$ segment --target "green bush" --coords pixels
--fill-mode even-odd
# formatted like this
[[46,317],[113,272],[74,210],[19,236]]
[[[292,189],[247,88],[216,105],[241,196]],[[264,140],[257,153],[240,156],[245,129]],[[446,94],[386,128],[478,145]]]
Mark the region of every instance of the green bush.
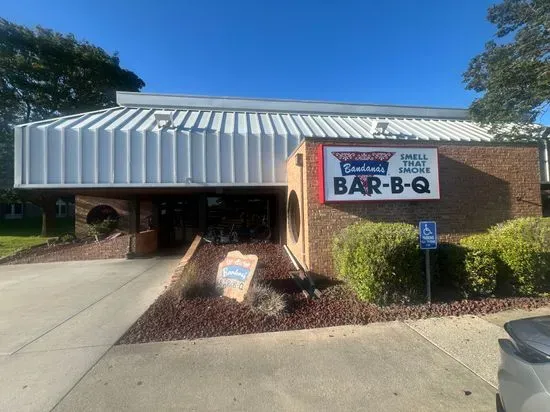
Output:
[[177,268],[174,274],[175,278],[174,282],[170,287],[169,291],[180,300],[187,299],[194,299],[196,298],[217,296],[222,293],[216,287],[214,283],[208,282],[202,278],[196,264],[191,261],[181,268]]
[[361,222],[344,229],[333,241],[333,256],[337,273],[342,279],[346,280],[360,299],[380,304],[387,304],[395,302],[403,302],[417,299],[422,285],[421,263],[417,229],[412,225],[401,223],[383,223]]
[[433,276],[434,285],[460,290],[465,278],[464,264],[466,252],[465,248],[463,246],[451,243],[440,243],[437,249],[433,254],[435,257],[434,267],[432,267],[434,275]]
[[494,281],[496,283],[493,292],[505,294],[531,295],[547,291],[550,279],[550,218],[519,218],[502,223],[491,228],[486,234],[476,235],[462,239],[461,244],[466,247],[465,266],[465,278],[462,284],[462,289],[467,293],[487,295]]
[[505,266],[504,279],[509,282],[513,292],[522,295],[530,295],[540,292],[544,292],[548,290],[550,263],[550,218],[521,218],[506,222],[492,228],[488,231],[495,239],[495,244],[499,257]]
[[534,245],[538,249],[546,252],[550,252],[550,218],[542,218],[528,217],[510,220],[492,227],[489,231],[492,233],[504,235],[510,237],[519,238]]
[[118,219],[107,218],[102,221],[97,222],[88,224],[88,231],[89,235],[95,237],[97,241],[99,237],[104,236],[109,234],[118,227]]
[[499,258],[497,250],[495,246],[495,237],[489,234],[479,234],[467,237],[461,240],[461,245],[465,247],[464,260],[464,269],[458,281],[459,290],[466,296],[489,296],[495,293],[500,270]]

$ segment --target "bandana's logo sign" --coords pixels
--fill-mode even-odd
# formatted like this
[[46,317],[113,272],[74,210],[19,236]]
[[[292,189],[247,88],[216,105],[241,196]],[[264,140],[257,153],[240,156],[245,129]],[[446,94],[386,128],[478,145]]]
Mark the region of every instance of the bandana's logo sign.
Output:
[[340,165],[342,176],[355,176],[354,182],[352,186],[357,186],[354,191],[358,191],[366,195],[370,196],[373,191],[368,188],[373,182],[372,176],[380,175],[386,177],[390,159],[396,152],[384,152],[380,151],[366,152],[358,152],[348,151],[346,152],[333,152],[332,154],[340,161]]

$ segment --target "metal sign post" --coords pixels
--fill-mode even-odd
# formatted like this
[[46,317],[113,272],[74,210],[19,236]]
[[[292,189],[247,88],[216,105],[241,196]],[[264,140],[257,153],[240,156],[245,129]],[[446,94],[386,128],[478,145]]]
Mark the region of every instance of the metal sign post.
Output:
[[426,248],[425,252],[425,256],[426,276],[426,288],[427,302],[431,304],[431,283],[430,262],[430,250]]
[[431,284],[430,261],[430,250],[437,249],[437,229],[436,222],[432,221],[419,221],[420,249],[425,251],[426,279],[426,291],[427,299],[428,303],[431,303]]

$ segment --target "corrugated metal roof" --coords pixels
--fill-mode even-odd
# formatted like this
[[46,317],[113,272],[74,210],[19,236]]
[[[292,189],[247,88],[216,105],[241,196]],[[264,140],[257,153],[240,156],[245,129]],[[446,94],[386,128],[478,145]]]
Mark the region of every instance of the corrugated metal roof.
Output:
[[[305,137],[332,138],[396,139],[447,141],[491,141],[492,137],[487,128],[467,120],[434,119],[426,118],[405,118],[401,117],[307,114],[276,112],[257,112],[190,110],[175,109],[170,111],[173,119],[172,124],[164,128],[173,130],[209,132],[216,133],[268,135],[290,135],[300,139]],[[44,129],[53,126],[58,129],[78,129],[85,128],[89,129],[152,130],[158,129],[154,116],[156,112],[165,112],[167,109],[155,109],[118,107],[99,111],[30,123],[19,126]],[[383,133],[372,134],[371,129],[374,122],[389,122],[388,129]]]
[[[454,109],[402,108],[394,106],[365,106],[353,105],[354,111],[349,114],[332,112],[343,110],[347,105],[312,102],[285,102],[294,110],[282,111],[229,109],[232,101],[236,107],[251,107],[255,102],[259,109],[284,107],[284,101],[267,101],[203,98],[174,96],[168,100],[154,99],[153,107],[142,107],[146,96],[123,93],[118,95],[120,104],[126,99],[127,106],[123,106],[22,125],[16,128],[15,152],[16,156],[15,182],[17,187],[123,186],[262,185],[286,185],[286,159],[304,138],[319,138],[407,140],[455,142],[490,142],[493,138],[485,127],[464,119],[416,117],[406,115],[419,111],[424,115],[442,113],[452,117],[465,117]],[[161,127],[155,118],[156,114],[169,111],[171,123]],[[388,122],[385,133],[373,133],[374,122]],[[358,112],[397,113],[400,116],[353,114]],[[211,109],[200,107],[209,104]],[[318,112],[310,112],[317,107]]]

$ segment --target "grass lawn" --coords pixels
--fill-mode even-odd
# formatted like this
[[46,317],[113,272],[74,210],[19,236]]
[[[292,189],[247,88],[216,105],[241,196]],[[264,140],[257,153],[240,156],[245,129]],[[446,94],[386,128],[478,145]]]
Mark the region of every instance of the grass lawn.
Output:
[[[0,257],[6,256],[14,253],[19,250],[23,249],[46,242],[48,238],[40,236],[41,230],[41,218],[27,218],[29,219],[0,220]],[[65,233],[74,233],[74,218],[56,219],[56,225],[55,234],[58,235]]]

